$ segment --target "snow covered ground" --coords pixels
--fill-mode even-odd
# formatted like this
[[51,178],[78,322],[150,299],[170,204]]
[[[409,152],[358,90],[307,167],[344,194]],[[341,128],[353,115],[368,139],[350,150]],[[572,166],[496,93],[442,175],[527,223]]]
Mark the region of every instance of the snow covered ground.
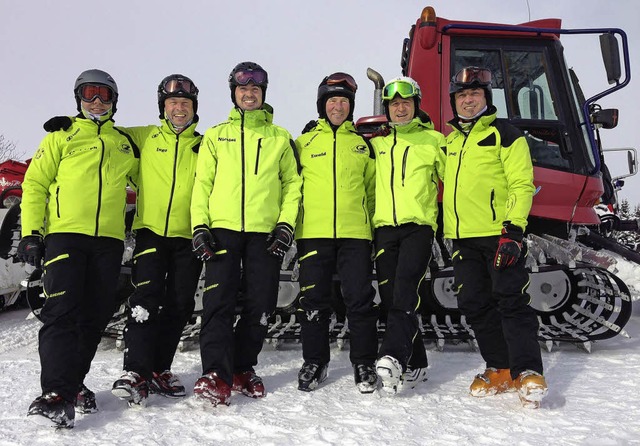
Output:
[[188,396],[182,400],[171,400],[152,395],[146,408],[130,408],[110,394],[111,383],[121,374],[122,354],[111,339],[106,339],[101,343],[86,384],[96,392],[100,412],[88,415],[77,415],[75,429],[60,431],[35,425],[26,418],[27,405],[40,393],[37,336],[40,322],[28,316],[28,310],[16,309],[0,313],[0,445],[179,445],[364,445],[381,444],[418,445],[617,445],[640,444],[640,290],[640,267],[621,261],[618,275],[626,282],[633,285],[634,313],[626,328],[630,338],[620,336],[593,344],[592,352],[588,353],[569,344],[556,345],[551,352],[542,351],[550,391],[539,410],[523,409],[514,393],[479,399],[471,398],[467,392],[473,376],[484,368],[480,356],[467,345],[446,345],[442,353],[429,344],[430,375],[427,382],[413,391],[394,397],[359,394],[354,385],[347,351],[333,347],[329,379],[317,391],[306,393],[297,390],[296,375],[302,361],[300,344],[286,344],[278,350],[265,344],[257,371],[263,376],[269,395],[257,401],[235,393],[229,407],[214,408],[194,398],[191,387],[201,373],[198,349],[178,352],[173,368],[187,386]]

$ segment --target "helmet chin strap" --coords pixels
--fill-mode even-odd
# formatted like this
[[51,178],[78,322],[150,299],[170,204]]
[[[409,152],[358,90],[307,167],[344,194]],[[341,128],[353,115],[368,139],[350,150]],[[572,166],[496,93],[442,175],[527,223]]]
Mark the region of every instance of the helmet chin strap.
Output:
[[174,123],[173,122],[165,112],[165,118],[171,125],[173,129],[176,133],[180,133],[182,131],[193,123],[193,118],[187,122],[184,126],[179,126]]
[[463,123],[469,123],[473,121],[483,114],[488,108],[486,104],[477,114],[471,117],[463,117],[459,115],[458,116],[460,122]]
[[109,120],[112,116],[113,115],[112,111],[112,107],[103,113],[99,115],[91,113],[88,111],[83,107],[82,106],[81,110],[84,117],[91,120],[95,122],[103,122]]

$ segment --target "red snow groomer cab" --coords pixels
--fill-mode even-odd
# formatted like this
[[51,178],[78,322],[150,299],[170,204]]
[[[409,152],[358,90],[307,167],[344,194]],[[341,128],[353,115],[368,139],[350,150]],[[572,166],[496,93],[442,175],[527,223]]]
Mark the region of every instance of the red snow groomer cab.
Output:
[[[449,92],[450,78],[463,67],[474,66],[488,68],[493,74],[492,94],[499,118],[505,119],[522,131],[528,141],[533,162],[536,191],[529,219],[528,238],[532,304],[537,311],[541,321],[540,340],[552,342],[559,340],[583,343],[624,333],[622,328],[630,316],[631,304],[628,288],[615,274],[615,258],[603,251],[595,252],[593,248],[607,248],[640,264],[640,256],[604,236],[602,222],[594,207],[602,203],[616,209],[616,192],[624,183],[622,179],[637,172],[636,149],[611,149],[628,153],[629,172],[612,179],[605,164],[599,129],[612,129],[618,124],[618,110],[602,109],[595,101],[626,86],[630,80],[629,51],[625,32],[616,28],[588,29],[561,29],[561,19],[547,19],[512,25],[449,20],[436,15],[434,8],[429,6],[424,9],[404,40],[401,55],[401,72],[419,82],[422,92],[421,108],[430,115],[436,130],[448,135],[451,130],[446,124],[452,117]],[[598,39],[609,87],[603,90],[586,99],[575,72],[567,66],[560,38],[574,35],[591,36],[592,42]],[[451,290],[452,275],[449,268],[443,268],[431,278],[431,306],[426,315],[436,336],[455,337],[467,331],[457,312],[457,305]],[[376,71],[369,69],[367,75],[375,83],[374,116],[358,120],[357,127],[366,134],[387,120],[381,114],[381,90],[385,82]],[[614,216],[606,222],[608,230],[638,230],[637,221],[622,222]]]
[[8,160],[0,163],[0,208],[9,208],[21,201],[22,193],[21,185],[25,174],[31,160],[31,159],[24,161]]

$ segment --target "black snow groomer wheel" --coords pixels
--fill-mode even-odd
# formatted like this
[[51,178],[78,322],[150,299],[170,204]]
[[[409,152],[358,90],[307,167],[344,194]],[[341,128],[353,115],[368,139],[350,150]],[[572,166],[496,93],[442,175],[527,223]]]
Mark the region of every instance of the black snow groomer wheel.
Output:
[[631,316],[632,306],[629,289],[619,278],[605,269],[588,265],[578,265],[575,269],[560,265],[541,267],[539,271],[530,273],[530,284],[527,291],[531,296],[531,305],[535,310],[540,321],[539,340],[544,341],[558,341],[584,343],[613,337],[620,334],[629,337],[623,328]]
[[30,275],[26,281],[26,298],[29,306],[33,314],[41,321],[40,313],[45,301],[45,298],[43,293],[42,278],[43,270],[40,268],[36,268]]

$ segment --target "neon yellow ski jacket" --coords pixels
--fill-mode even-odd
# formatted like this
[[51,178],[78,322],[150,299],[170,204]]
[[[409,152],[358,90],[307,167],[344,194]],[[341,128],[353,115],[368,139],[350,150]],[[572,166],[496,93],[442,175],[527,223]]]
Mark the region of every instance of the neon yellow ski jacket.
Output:
[[443,206],[444,210],[444,236],[453,239],[501,235],[503,222],[508,221],[525,230],[527,225],[527,218],[532,204],[534,189],[532,160],[527,142],[520,131],[505,121],[496,120],[495,108],[490,108],[488,112],[477,120],[466,136],[455,120],[448,123],[455,129],[447,137],[447,161],[444,184]]
[[199,147],[202,137],[196,130],[197,122],[193,123],[179,134],[175,133],[170,123],[163,119],[161,125],[122,128],[129,134],[140,149],[140,167],[137,181],[137,201],[133,229],[148,228],[158,236],[192,238],[190,212],[190,205],[195,176]]
[[376,163],[376,207],[373,221],[376,228],[383,226],[396,226],[407,223],[413,223],[431,226],[435,232],[437,228],[438,202],[438,183],[444,176],[446,159],[444,150],[445,139],[442,134],[434,130],[431,121],[424,122],[418,117],[404,125],[392,126],[389,134],[383,137],[374,137],[371,141],[375,151]]
[[231,111],[228,120],[207,130],[201,143],[191,204],[191,216],[192,228],[203,225],[213,228],[224,228],[237,231],[270,233],[278,222],[284,222],[295,228],[301,194],[302,179],[298,171],[298,163],[295,156],[295,147],[290,134],[284,129],[272,123],[273,111],[266,103],[261,109],[243,112],[236,108]]
[[21,205],[22,235],[62,233],[73,233],[109,237],[123,240],[125,235],[125,219],[127,178],[136,174],[138,167],[139,150],[128,136],[115,128],[111,119],[100,124],[88,119],[77,117],[68,130],[49,133],[42,141],[28,168],[22,185],[23,193]]
[[302,201],[296,229],[296,238],[341,238],[372,239],[371,222],[375,205],[375,162],[370,144],[356,131],[352,121],[346,121],[334,130],[326,119],[320,119],[315,128],[297,138],[296,145],[302,169],[303,186]]

